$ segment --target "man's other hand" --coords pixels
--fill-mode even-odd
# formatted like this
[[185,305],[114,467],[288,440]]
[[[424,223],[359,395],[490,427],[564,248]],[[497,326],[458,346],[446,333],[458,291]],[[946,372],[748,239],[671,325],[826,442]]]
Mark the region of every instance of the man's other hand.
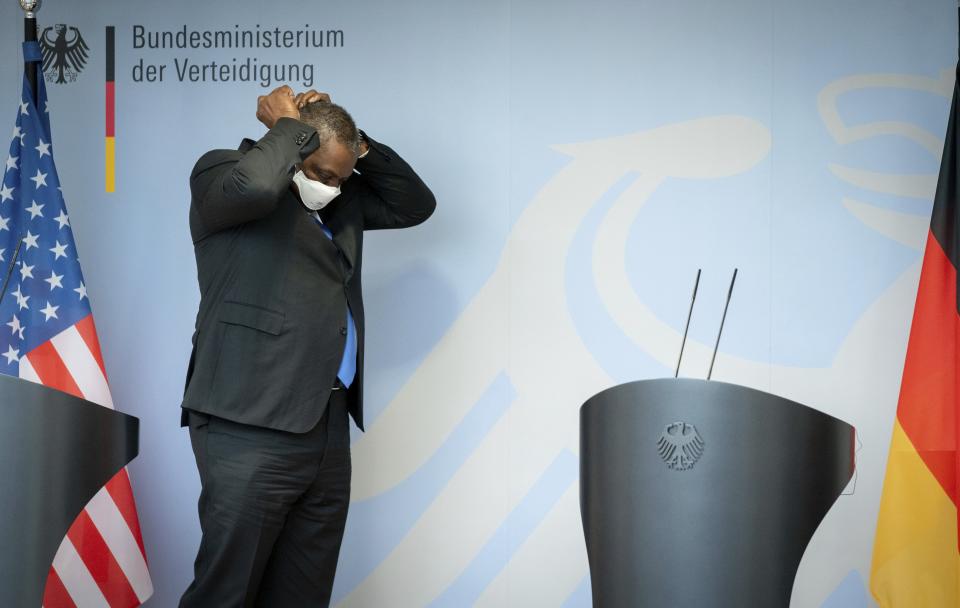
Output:
[[296,95],[294,99],[298,109],[303,107],[307,104],[319,101],[327,102],[331,102],[330,94],[314,91],[316,90],[310,90]]
[[256,118],[270,130],[280,118],[286,117],[298,119],[300,115],[297,102],[292,89],[287,84],[277,88],[267,95],[258,97]]

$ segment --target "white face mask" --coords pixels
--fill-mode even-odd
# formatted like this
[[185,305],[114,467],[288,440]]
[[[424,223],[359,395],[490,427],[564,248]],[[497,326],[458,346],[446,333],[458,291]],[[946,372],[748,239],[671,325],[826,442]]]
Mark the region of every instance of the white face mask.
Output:
[[322,209],[341,193],[340,188],[330,186],[318,181],[312,180],[305,176],[302,170],[298,170],[293,177],[293,181],[296,185],[299,193],[300,199],[307,208],[313,211],[318,211]]

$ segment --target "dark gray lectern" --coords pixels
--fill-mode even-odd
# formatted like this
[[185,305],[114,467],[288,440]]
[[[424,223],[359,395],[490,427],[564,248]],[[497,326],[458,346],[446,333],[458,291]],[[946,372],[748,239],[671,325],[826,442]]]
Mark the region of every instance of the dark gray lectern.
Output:
[[47,576],[56,551],[70,526],[96,492],[138,453],[138,419],[39,384],[0,374],[0,607],[40,607]]
[[689,379],[662,379],[629,383],[604,390],[581,407],[581,508],[590,568],[594,606],[605,608],[633,607],[788,607],[793,581],[804,550],[823,517],[851,479],[854,469],[855,429],[842,421],[785,398],[736,385]]

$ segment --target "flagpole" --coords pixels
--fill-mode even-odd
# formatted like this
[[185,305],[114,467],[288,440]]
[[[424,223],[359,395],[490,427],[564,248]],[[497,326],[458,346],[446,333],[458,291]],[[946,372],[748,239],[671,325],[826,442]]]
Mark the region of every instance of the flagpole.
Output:
[[[25,13],[24,22],[24,42],[37,42],[37,30],[36,11],[39,10],[40,0],[19,0],[19,4]],[[31,91],[35,99],[37,92],[37,69],[31,66],[29,62],[25,62],[25,71]]]

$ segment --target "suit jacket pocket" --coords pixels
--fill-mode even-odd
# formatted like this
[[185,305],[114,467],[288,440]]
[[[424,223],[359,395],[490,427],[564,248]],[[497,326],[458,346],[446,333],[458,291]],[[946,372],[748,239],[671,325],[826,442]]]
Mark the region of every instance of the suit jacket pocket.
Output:
[[261,426],[269,426],[277,406],[289,399],[290,387],[295,380],[288,369],[290,358],[296,356],[291,344],[297,333],[283,330],[285,317],[283,313],[248,304],[228,301],[221,303],[218,319],[221,333],[209,401],[217,415],[234,421]]
[[233,325],[239,325],[261,331],[273,335],[280,335],[285,317],[284,313],[244,303],[229,301],[221,302],[219,318],[221,322]]

